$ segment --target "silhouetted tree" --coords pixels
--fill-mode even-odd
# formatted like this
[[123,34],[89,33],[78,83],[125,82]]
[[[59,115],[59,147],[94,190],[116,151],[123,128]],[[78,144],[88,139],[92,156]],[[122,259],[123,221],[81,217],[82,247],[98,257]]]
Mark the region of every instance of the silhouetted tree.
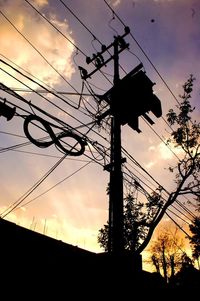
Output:
[[104,249],[107,253],[108,249],[108,239],[109,231],[109,227],[108,222],[105,226],[104,224],[104,227],[99,230],[98,237],[97,239],[99,244],[100,244],[100,247],[104,248]]
[[[178,161],[174,167],[170,167],[169,170],[174,176],[175,188],[169,193],[164,187],[160,186],[151,194],[146,191],[137,180],[133,185],[137,190],[142,192],[146,196],[146,200],[138,205],[132,196],[132,202],[128,203],[131,207],[124,211],[124,235],[126,243],[126,248],[137,254],[139,254],[146,248],[150,241],[155,229],[163,217],[168,207],[174,203],[178,197],[184,195],[188,196],[200,205],[200,123],[193,121],[191,114],[196,109],[191,107],[190,100],[193,87],[194,78],[192,75],[183,86],[183,93],[180,97],[181,100],[177,106],[177,113],[171,108],[167,114],[167,121],[173,129],[168,144],[174,147],[177,147],[182,150],[182,156]],[[108,235],[108,223],[100,230],[100,234],[98,237],[98,241],[106,250]],[[163,192],[166,196],[163,197]]]
[[[143,207],[142,203],[138,202],[136,198],[129,194],[125,199],[124,202],[124,229],[125,249],[134,252],[136,251],[139,245],[139,241],[142,237],[143,233],[141,228],[140,230],[140,228],[143,222],[144,215],[141,211],[141,207]],[[104,227],[99,230],[98,239],[98,243],[99,243],[101,247],[103,247],[105,251],[108,251],[108,242],[109,226],[108,221],[107,223]]]
[[189,225],[190,230],[192,234],[189,239],[192,247],[192,254],[194,259],[197,260],[199,269],[200,269],[199,265],[200,251],[200,217],[195,217],[192,223],[192,224]]
[[200,271],[195,268],[191,259],[185,254],[183,254],[182,259],[182,263],[179,270],[172,279],[170,279],[169,287],[179,289],[179,292],[189,292],[190,290],[190,295],[192,298],[191,293],[191,292],[195,292],[199,289],[200,277]]
[[150,258],[152,263],[156,270],[158,272],[163,276],[166,282],[171,278],[173,278],[176,273],[180,268],[182,266],[183,258],[183,254],[185,257],[185,253],[183,250],[183,242],[179,237],[176,232],[173,234],[170,232],[165,231],[164,233],[160,234],[152,244],[149,250],[151,254]]

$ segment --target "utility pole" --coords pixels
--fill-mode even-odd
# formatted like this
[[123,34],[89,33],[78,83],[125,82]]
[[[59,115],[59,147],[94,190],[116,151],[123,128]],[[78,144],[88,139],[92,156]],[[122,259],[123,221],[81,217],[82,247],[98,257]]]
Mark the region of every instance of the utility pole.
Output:
[[[118,255],[122,255],[124,252],[123,217],[123,179],[121,166],[124,161],[121,156],[121,126],[119,113],[118,111],[120,99],[119,98],[118,93],[114,93],[114,98],[113,96],[111,100],[110,105],[113,111],[111,119],[111,141],[110,164],[106,165],[104,169],[110,172],[109,202],[109,229],[108,250],[110,254]],[[94,62],[96,68],[89,75],[85,69],[79,66],[79,71],[80,69],[82,79],[86,79],[92,75],[102,67],[106,65],[109,61],[114,60],[114,73],[113,88],[117,87],[119,83],[120,79],[119,74],[119,54],[129,46],[124,40],[125,36],[130,33],[130,29],[127,27],[125,27],[125,32],[122,36],[118,36],[114,37],[114,42],[107,47],[103,44],[101,53],[98,53],[92,57],[94,58],[87,57],[85,62],[89,63]],[[113,46],[113,54],[108,60],[104,61],[103,57],[103,53],[111,48]],[[101,120],[105,117],[110,114],[110,109],[109,109],[98,118]]]
[[[110,197],[109,201],[110,203],[110,207],[109,234],[109,252],[118,255],[122,254],[124,251],[123,225],[123,179],[121,167],[122,162],[121,151],[121,129],[120,118],[115,106],[118,106],[119,97],[116,92],[111,103],[114,112],[111,123],[111,136],[110,175]],[[115,36],[114,45],[114,82],[114,89],[119,83],[119,53],[118,55],[119,47],[119,38]]]
[[[141,70],[143,66],[141,63],[137,66],[123,78],[120,80],[119,71],[119,54],[130,46],[125,42],[124,37],[130,33],[130,29],[125,26],[123,35],[114,37],[114,42],[108,46],[102,45],[102,51],[95,54],[94,53],[92,58],[88,57],[86,59],[87,64],[93,62],[96,68],[89,75],[87,70],[79,66],[82,79],[92,78],[90,77],[113,59],[114,63],[114,76],[113,87],[103,95],[100,97],[100,101],[103,100],[109,104],[109,109],[96,118],[100,121],[106,116],[111,115],[111,142],[110,163],[103,167],[110,173],[109,202],[109,229],[108,248],[109,254],[118,255],[113,257],[116,257],[117,261],[121,255],[125,255],[124,226],[123,201],[123,187],[122,164],[127,161],[121,155],[121,125],[127,124],[134,130],[140,133],[138,118],[142,116],[145,120],[153,126],[154,122],[148,115],[150,111],[158,118],[162,116],[162,111],[161,102],[153,92],[154,83],[146,76],[146,72]],[[113,54],[105,62],[103,54],[112,47],[113,49]]]

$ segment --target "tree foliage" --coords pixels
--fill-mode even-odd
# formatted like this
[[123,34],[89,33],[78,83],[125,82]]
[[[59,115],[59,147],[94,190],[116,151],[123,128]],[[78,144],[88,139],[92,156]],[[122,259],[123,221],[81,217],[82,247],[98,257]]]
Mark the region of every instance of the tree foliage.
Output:
[[[172,147],[178,148],[182,150],[182,156],[174,166],[169,168],[169,170],[174,176],[175,188],[169,193],[164,187],[159,186],[151,193],[147,192],[138,181],[135,180],[134,185],[135,189],[146,195],[146,200],[138,202],[133,195],[126,198],[124,208],[124,228],[125,248],[134,252],[140,254],[146,247],[150,241],[155,229],[163,217],[168,207],[174,203],[179,196],[186,196],[195,201],[200,206],[200,178],[199,174],[200,168],[200,123],[199,123],[192,119],[192,114],[195,109],[191,106],[190,102],[191,94],[193,90],[194,77],[191,75],[188,80],[183,86],[183,95],[179,95],[181,100],[177,106],[177,113],[171,108],[167,114],[167,120],[172,130],[171,136],[167,143]],[[107,224],[99,231],[98,242],[107,250],[109,224]],[[162,197],[164,193],[166,197]]]
[[189,239],[192,247],[192,254],[194,259],[198,260],[200,257],[200,217],[195,217],[192,223],[192,224],[189,225],[190,230],[192,234]]
[[182,266],[183,260],[186,256],[186,254],[183,250],[183,242],[177,234],[177,232],[174,233],[174,234],[168,231],[164,231],[166,232],[161,233],[152,244],[150,250],[151,258],[150,256],[151,262],[156,270],[156,272],[160,273],[164,278],[166,282],[168,282],[170,278],[174,277],[174,276],[178,270],[179,271]]
[[[135,251],[139,245],[139,241],[142,237],[143,234],[141,224],[142,226],[143,220],[143,215],[141,211],[141,206],[142,208],[143,204],[137,201],[138,200],[131,195],[128,195],[126,199],[125,197],[124,204],[124,231],[125,249],[130,251],[135,252]],[[104,227],[99,230],[98,239],[98,243],[99,243],[101,247],[103,247],[105,251],[108,251],[108,242],[109,224],[107,223]]]
[[181,195],[191,195],[195,197],[196,201],[200,201],[200,179],[199,175],[200,167],[200,123],[197,123],[196,120],[192,121],[191,113],[196,109],[192,108],[189,100],[191,97],[192,88],[193,88],[194,77],[191,75],[187,82],[183,85],[184,91],[183,95],[179,97],[181,97],[182,101],[178,106],[179,112],[178,114],[171,109],[167,115],[167,119],[171,126],[176,126],[176,130],[172,131],[171,137],[168,141],[169,143],[173,143],[176,147],[180,147],[184,151],[184,155],[182,159],[178,163],[175,167],[170,169],[171,172],[176,172],[176,177],[177,190],[176,194]]

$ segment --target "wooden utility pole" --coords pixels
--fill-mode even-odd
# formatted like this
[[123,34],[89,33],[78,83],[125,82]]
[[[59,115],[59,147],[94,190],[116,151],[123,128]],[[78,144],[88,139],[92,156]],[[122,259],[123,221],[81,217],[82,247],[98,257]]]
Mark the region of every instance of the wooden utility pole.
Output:
[[[110,173],[110,209],[109,232],[109,243],[110,253],[118,254],[122,254],[124,250],[123,225],[123,179],[121,167],[122,162],[121,151],[121,127],[120,120],[118,112],[114,109],[114,113],[112,118],[111,127],[111,136]],[[119,76],[119,55],[118,53],[119,41],[118,37],[115,37],[114,44],[114,81],[114,89],[118,84],[120,79]],[[111,107],[115,108],[120,100],[116,92],[112,100]]]
[[[88,64],[92,62],[95,64],[96,68],[89,75],[86,70],[80,66],[79,67],[81,74],[82,79],[92,78],[91,77],[95,72],[99,70],[109,62],[112,60],[114,61],[114,78],[113,85],[114,91],[113,95],[110,100],[110,108],[100,116],[99,115],[99,120],[101,120],[112,112],[111,123],[111,142],[110,163],[103,168],[110,172],[109,203],[109,227],[108,250],[110,254],[120,255],[124,253],[123,216],[123,180],[121,166],[123,162],[121,155],[121,126],[119,108],[120,99],[116,92],[117,91],[117,87],[120,81],[119,72],[119,54],[129,46],[124,40],[125,36],[130,33],[130,29],[127,27],[125,27],[125,32],[122,36],[118,36],[114,37],[114,42],[108,46],[102,45],[102,51],[93,56],[93,58],[87,57],[86,61]],[[108,60],[104,61],[103,54],[111,48],[113,46],[113,53]]]

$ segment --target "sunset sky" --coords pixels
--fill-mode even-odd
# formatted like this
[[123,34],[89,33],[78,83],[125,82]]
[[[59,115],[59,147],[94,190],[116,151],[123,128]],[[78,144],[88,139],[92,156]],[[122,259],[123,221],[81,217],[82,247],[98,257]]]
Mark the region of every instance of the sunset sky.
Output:
[[[82,91],[82,81],[78,67],[81,66],[90,72],[94,69],[94,65],[86,63],[86,57],[101,51],[101,45],[110,45],[113,41],[114,36],[124,34],[124,26],[103,0],[55,0],[0,0],[0,82],[14,90],[25,99],[26,103],[0,90],[0,101],[6,98],[10,107],[16,106],[17,116],[8,121],[1,115],[0,120],[0,137],[1,141],[0,170],[1,183],[0,206],[1,214],[9,206],[21,198],[63,157],[63,153],[53,145],[42,149],[31,143],[15,148],[6,148],[30,141],[25,136],[23,128],[24,117],[30,114],[36,114],[58,126],[58,122],[38,111],[32,104],[77,130],[80,135],[86,135],[90,142],[82,156],[67,156],[55,170],[14,210],[5,218],[23,226],[95,252],[102,251],[97,243],[98,230],[105,224],[108,218],[108,198],[106,191],[109,180],[109,173],[102,167],[109,162],[109,151],[110,139],[108,126],[104,129],[94,125],[94,118],[98,108],[95,99],[87,95],[89,85],[95,94],[101,95],[111,88],[113,83],[113,61],[89,78],[83,90],[86,96],[72,95]],[[139,125],[142,132],[138,133],[126,125],[122,127],[122,145],[155,179],[169,191],[174,187],[173,179],[166,168],[176,163],[176,157],[163,142],[169,137],[170,129],[166,123],[166,114],[170,108],[176,109],[177,100],[182,92],[182,84],[193,74],[196,79],[192,96],[192,105],[196,107],[194,115],[198,121],[200,114],[199,100],[200,66],[199,54],[200,50],[200,0],[109,0],[109,4],[132,33],[124,37],[129,46],[129,50],[124,50],[120,55],[120,78],[122,78],[142,61],[147,76],[155,83],[153,88],[162,105],[163,118],[157,118],[149,113],[155,124],[151,127],[140,118]],[[155,188],[149,178],[135,165],[127,160],[127,167],[138,177],[153,188]],[[45,91],[39,85],[18,73],[12,67],[17,69],[60,97],[47,93],[38,94]],[[32,125],[31,132],[35,138],[45,137],[47,133]],[[113,51],[110,47],[110,54],[105,53],[105,59],[109,58]],[[38,90],[38,93],[24,92],[31,89]],[[60,131],[54,127],[55,132]],[[174,150],[178,156],[179,151]],[[62,92],[72,93],[67,95]]]

